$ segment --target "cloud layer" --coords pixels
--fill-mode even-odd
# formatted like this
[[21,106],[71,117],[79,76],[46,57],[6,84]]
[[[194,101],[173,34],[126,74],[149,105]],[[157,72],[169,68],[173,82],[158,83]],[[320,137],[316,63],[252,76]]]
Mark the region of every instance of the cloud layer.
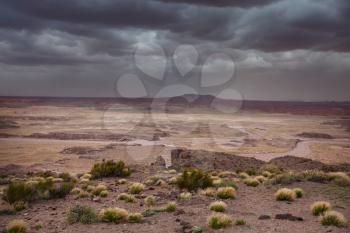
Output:
[[[195,45],[203,58],[214,52],[223,51],[232,57],[237,65],[237,85],[247,98],[274,99],[292,99],[298,88],[304,90],[293,98],[308,100],[350,100],[350,95],[343,90],[344,84],[349,84],[350,65],[350,2],[346,0],[252,0],[239,1],[219,0],[214,1],[166,0],[126,0],[122,1],[96,0],[44,0],[38,1],[2,0],[0,10],[0,95],[37,94],[42,96],[52,92],[56,95],[111,96],[111,91],[107,89],[116,77],[126,72],[138,72],[132,64],[135,47],[141,43],[155,43],[164,47],[169,58],[178,45],[185,44]],[[52,90],[52,83],[60,83],[56,89]],[[93,87],[97,84],[101,86],[97,91]],[[26,91],[21,87],[26,82]],[[170,72],[171,79],[176,74]],[[323,93],[324,88],[330,88]],[[260,84],[263,88],[258,90]]]

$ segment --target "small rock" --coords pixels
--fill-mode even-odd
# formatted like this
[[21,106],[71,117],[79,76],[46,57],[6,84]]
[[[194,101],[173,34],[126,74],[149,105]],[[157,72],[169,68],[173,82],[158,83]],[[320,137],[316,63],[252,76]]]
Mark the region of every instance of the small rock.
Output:
[[192,229],[192,233],[201,233],[202,231],[202,229],[201,228],[197,226],[193,226]]
[[304,219],[302,217],[294,216],[288,213],[284,214],[279,214],[275,215],[275,219],[285,220],[294,221],[303,221]]
[[98,197],[95,197],[91,200],[95,202],[100,202],[102,200]]
[[268,220],[272,218],[268,215],[260,215],[258,219],[261,220]]

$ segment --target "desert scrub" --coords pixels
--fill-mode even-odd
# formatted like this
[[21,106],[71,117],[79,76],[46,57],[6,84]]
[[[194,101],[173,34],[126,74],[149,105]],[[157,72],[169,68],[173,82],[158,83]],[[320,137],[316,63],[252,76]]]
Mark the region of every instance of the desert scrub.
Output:
[[177,206],[176,203],[177,202],[169,202],[166,206],[164,210],[167,212],[172,212],[176,211]]
[[141,183],[132,183],[129,187],[129,192],[132,194],[138,194],[144,190],[145,189],[145,185]]
[[116,179],[116,184],[119,185],[126,184],[127,182],[127,180],[125,179],[118,179],[117,181]]
[[89,180],[93,177],[92,176],[90,173],[86,173],[79,178],[81,180],[86,179],[84,180]]
[[321,217],[321,221],[322,225],[328,226],[331,225],[339,227],[345,227],[347,222],[346,217],[345,219],[344,215],[339,212],[335,211],[326,211],[324,215]]
[[318,183],[326,183],[330,181],[331,179],[331,177],[326,173],[322,171],[318,170],[307,170],[302,173],[302,174],[305,180]]
[[105,177],[123,177],[128,176],[131,174],[131,170],[127,167],[126,167],[124,162],[123,161],[119,161],[115,162],[111,160],[106,161],[104,160],[100,163],[98,163],[94,164],[93,169],[92,167],[90,174],[93,176],[90,178],[95,179]]
[[100,192],[99,196],[103,198],[107,197],[109,193],[107,190],[104,190]]
[[135,197],[133,195],[125,193],[122,193],[118,195],[118,200],[121,200],[127,203],[130,203],[135,202]]
[[342,172],[332,172],[327,174],[329,175],[329,176],[333,183],[334,183],[342,187],[345,187],[350,186],[350,178],[346,173]]
[[216,195],[216,189],[210,187],[208,188],[207,188],[203,190],[202,189],[200,193],[203,195],[213,197]]
[[318,216],[322,214],[331,209],[331,204],[327,202],[323,201],[317,201],[319,202],[314,202],[310,207],[311,210],[313,215]]
[[224,178],[233,176],[237,175],[233,172],[227,171],[223,171],[221,172],[217,175],[221,178]]
[[71,194],[76,195],[81,194],[79,193],[83,190],[79,188],[74,188],[71,190]]
[[173,176],[175,177],[171,177],[168,181],[168,184],[173,185],[177,183],[178,176]]
[[104,222],[119,223],[124,220],[127,220],[128,215],[129,215],[127,210],[120,208],[108,208],[106,209],[102,209],[99,214],[99,216],[100,220]]
[[151,195],[149,196],[147,196],[144,200],[144,201],[148,208],[149,207],[154,206],[156,204],[156,200],[155,196]]
[[186,189],[189,191],[196,190],[200,188],[204,189],[205,188],[213,186],[213,181],[211,177],[208,173],[204,172],[200,169],[194,168],[186,168],[182,173],[177,179],[177,186],[181,189]]
[[15,203],[17,201],[24,201],[29,202],[34,200],[37,196],[37,191],[35,186],[24,182],[14,182],[16,183],[11,183],[5,191],[4,195],[4,199],[11,204]]
[[192,198],[192,194],[189,192],[182,192],[181,194],[180,192],[179,198],[182,200],[190,200]]
[[251,177],[245,172],[241,172],[238,174],[241,179],[245,179]]
[[236,222],[233,224],[238,225],[246,225],[246,220],[242,219],[238,219],[234,221]]
[[278,190],[277,191],[275,194],[276,200],[281,201],[293,201],[296,197],[296,195],[294,191],[290,189],[286,188],[282,188]]
[[264,172],[266,171],[270,173],[271,174],[278,174],[284,171],[283,170],[281,167],[280,167],[274,164],[265,164],[261,166],[259,170],[263,173]]
[[257,176],[254,178],[260,182],[258,183],[263,183],[268,179],[264,176],[260,175],[261,176]]
[[100,195],[101,192],[107,190],[107,187],[103,184],[99,184],[92,190],[92,194],[96,195],[96,196]]
[[154,185],[161,179],[159,176],[150,176],[152,177],[148,177],[145,182],[145,184],[149,186]]
[[138,223],[142,221],[143,217],[144,216],[140,213],[132,213],[128,215],[128,222],[133,223]]
[[89,193],[85,191],[81,191],[79,194],[79,198],[86,198],[90,196],[90,193]]
[[219,189],[218,187],[217,193],[217,197],[221,199],[234,199],[236,195],[236,190],[234,188],[230,187],[220,187]]
[[247,178],[243,180],[244,184],[246,184],[248,186],[255,187],[259,185],[261,183],[255,178]]
[[28,228],[26,223],[22,220],[11,220],[7,225],[5,229],[6,231],[4,232],[9,233],[26,233],[28,232]]
[[225,202],[219,201],[214,201],[216,202],[212,202],[209,207],[210,210],[217,212],[225,212],[225,211],[227,208],[227,204]]
[[261,175],[265,177],[268,178],[272,177],[272,173],[271,173],[268,171],[264,171],[260,174],[263,174]]
[[296,198],[300,198],[303,197],[304,193],[304,191],[300,188],[294,188],[293,191],[295,192]]
[[223,182],[221,178],[212,176],[212,178],[211,176],[212,180],[213,186],[218,187],[223,183]]
[[17,201],[13,203],[13,207],[15,211],[21,211],[27,208],[28,206],[26,202],[24,201]]
[[95,210],[91,207],[86,205],[77,205],[69,209],[67,216],[67,222],[70,224],[78,223],[79,222],[83,224],[91,224],[97,222],[97,214]]
[[292,184],[296,182],[301,182],[303,179],[304,178],[300,175],[294,172],[284,172],[284,173],[276,175],[271,181],[272,184],[275,185],[279,184],[286,185]]
[[218,229],[225,228],[231,225],[232,225],[232,221],[230,217],[228,215],[222,214],[213,214],[215,215],[211,215],[208,219],[208,225],[213,229]]

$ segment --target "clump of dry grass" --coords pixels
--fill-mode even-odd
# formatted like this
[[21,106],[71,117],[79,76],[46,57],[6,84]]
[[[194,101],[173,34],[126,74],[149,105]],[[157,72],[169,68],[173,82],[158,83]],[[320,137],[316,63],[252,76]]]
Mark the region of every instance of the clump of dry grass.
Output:
[[107,189],[106,185],[102,184],[99,184],[93,189],[92,193],[97,196],[101,194],[100,193],[103,191],[106,191]]
[[231,225],[232,225],[232,220],[228,215],[222,214],[213,214],[215,215],[211,215],[208,219],[208,225],[213,229],[218,229],[225,228]]
[[26,223],[22,220],[11,220],[7,225],[5,229],[6,229],[6,233],[26,233],[28,232],[28,228]]
[[216,202],[212,202],[209,207],[210,210],[217,212],[225,212],[225,211],[227,208],[227,204],[225,202],[219,201],[214,201]]
[[241,172],[238,174],[240,178],[245,179],[249,178],[250,176],[245,172]]
[[129,215],[127,210],[120,208],[108,208],[106,209],[102,209],[99,214],[99,217],[101,221],[106,222],[118,223],[122,221],[127,219],[128,215]]
[[203,190],[202,189],[200,193],[203,195],[212,197],[216,195],[216,189],[210,187],[208,188],[207,188]]
[[176,211],[177,206],[176,203],[177,202],[169,202],[165,208],[165,211],[168,212],[172,212]]
[[297,198],[299,198],[303,197],[304,193],[304,191],[300,188],[294,188],[293,191],[294,191]]
[[272,175],[273,174],[268,171],[264,171],[260,174],[263,174],[261,175],[267,178],[270,178]]
[[267,179],[265,176],[259,175],[261,176],[257,176],[254,178],[260,182],[258,183],[263,183],[268,180]]
[[135,197],[133,195],[125,193],[122,193],[118,195],[118,200],[121,200],[127,203],[135,202]]
[[119,185],[126,184],[127,182],[127,180],[125,179],[118,179],[117,181],[116,179],[116,184]]
[[145,189],[145,185],[141,183],[134,183],[130,185],[129,188],[129,192],[132,194],[138,194],[144,190]]
[[247,178],[243,180],[244,184],[248,185],[246,186],[256,187],[260,184],[259,180],[255,179],[257,178],[252,178],[251,177]]
[[331,209],[331,204],[327,202],[323,201],[317,201],[319,202],[314,202],[310,207],[311,210],[313,215],[318,216],[322,214]]
[[156,204],[156,200],[155,196],[151,195],[149,196],[147,196],[144,200],[145,204],[149,207],[154,206]]
[[296,197],[296,195],[294,191],[290,189],[286,188],[282,188],[278,190],[275,194],[276,200],[281,201],[293,201]]
[[333,211],[326,211],[324,215],[321,217],[321,221],[322,225],[328,226],[331,225],[339,227],[343,227],[346,226],[347,221],[343,214],[339,213],[341,212]]
[[109,193],[107,190],[104,190],[100,192],[99,196],[103,198],[107,197]]
[[142,221],[143,217],[144,216],[140,213],[132,213],[128,215],[128,222],[133,223],[138,223]]
[[190,200],[192,198],[192,194],[189,192],[182,192],[181,194],[180,192],[179,198],[182,200]]
[[217,191],[217,197],[223,199],[234,199],[236,195],[236,190],[234,188],[230,187],[220,187]]
[[332,181],[336,184],[342,187],[345,187],[350,186],[350,178],[346,173],[342,172],[332,172],[327,174],[329,175],[329,176]]

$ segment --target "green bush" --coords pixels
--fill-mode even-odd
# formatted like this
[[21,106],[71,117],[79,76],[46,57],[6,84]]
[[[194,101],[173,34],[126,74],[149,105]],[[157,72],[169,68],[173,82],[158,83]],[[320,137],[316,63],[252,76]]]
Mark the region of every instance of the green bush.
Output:
[[343,214],[340,213],[336,211],[328,211],[321,217],[321,221],[322,225],[328,226],[331,225],[339,227],[345,227],[347,222],[347,221]]
[[195,168],[186,168],[182,173],[177,179],[177,186],[181,189],[187,189],[188,191],[197,190],[198,188],[202,188],[202,189],[213,186],[213,181],[211,177],[208,173],[206,173],[199,169]]
[[208,218],[208,224],[211,228],[216,229],[226,228],[232,224],[232,221],[230,217],[224,214],[214,214]]
[[235,225],[246,225],[246,221],[243,219],[238,219],[235,221]]
[[26,223],[22,220],[11,220],[7,225],[5,229],[6,229],[5,233],[26,233],[28,232],[28,228]]
[[34,200],[37,196],[37,190],[31,185],[24,182],[14,182],[16,183],[11,183],[5,191],[4,195],[4,199],[11,204],[12,204],[18,201],[22,201],[29,202]]
[[91,207],[86,205],[76,205],[76,206],[71,208],[68,213],[67,216],[67,222],[70,224],[78,223],[79,222],[83,224],[91,224],[97,222],[97,214],[95,210]]
[[128,176],[131,174],[131,170],[127,167],[125,165],[123,161],[113,162],[115,161],[110,160],[106,161],[104,160],[100,163],[96,163],[91,170],[90,174],[91,174],[93,179],[95,179],[105,177],[123,177]]
[[294,191],[297,198],[299,198],[303,197],[304,193],[304,191],[300,188],[294,188],[293,191]]
[[74,187],[76,185],[72,182],[65,182],[57,184],[56,184],[51,188],[49,190],[49,198],[62,198],[69,194]]
[[165,211],[168,212],[172,212],[176,211],[177,206],[175,202],[169,202],[165,208]]
[[331,209],[331,204],[327,202],[323,201],[317,201],[319,202],[314,202],[310,207],[311,210],[313,215],[318,216],[322,214]]

